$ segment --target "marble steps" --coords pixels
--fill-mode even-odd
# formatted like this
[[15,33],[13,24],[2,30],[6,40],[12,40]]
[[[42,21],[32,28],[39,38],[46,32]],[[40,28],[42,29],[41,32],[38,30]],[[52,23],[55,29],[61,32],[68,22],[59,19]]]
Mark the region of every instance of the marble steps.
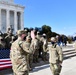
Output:
[[67,59],[71,58],[76,56],[76,51],[73,49],[69,50],[69,49],[65,51],[63,51],[63,54],[64,60]]

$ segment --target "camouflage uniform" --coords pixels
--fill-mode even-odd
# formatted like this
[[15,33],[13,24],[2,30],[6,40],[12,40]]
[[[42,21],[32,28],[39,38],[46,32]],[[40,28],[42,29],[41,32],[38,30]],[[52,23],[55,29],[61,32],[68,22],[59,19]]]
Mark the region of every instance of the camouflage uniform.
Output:
[[[20,39],[22,38],[18,37],[18,39],[14,42],[13,42],[11,47],[10,56],[12,64],[12,68],[14,72],[15,75],[28,75],[28,67],[27,58],[27,54],[32,53],[33,53],[33,50],[30,50],[33,48],[29,47],[30,48],[27,47],[25,42]],[[24,34],[23,31],[19,31],[18,34],[19,35]]]
[[38,30],[36,37],[39,43],[38,47],[39,45],[39,57],[41,57],[42,47],[41,39],[40,32]]
[[42,39],[41,37],[42,45],[42,60],[45,61],[47,60],[47,55],[46,48],[48,48],[48,43],[46,37],[45,39],[46,35],[45,36],[43,35]]
[[39,62],[38,60],[39,52],[39,42],[37,38],[36,38],[34,39],[33,39],[31,43],[34,51],[33,59],[34,63]]
[[60,47],[55,43],[51,45],[48,47],[49,52],[49,56],[50,58],[49,59],[51,71],[52,71],[53,75],[59,75],[61,70],[61,67],[63,66],[61,66],[63,59],[62,51]]
[[5,49],[6,47],[6,43],[4,41],[2,36],[0,36],[0,49]]
[[[33,58],[33,54],[27,54],[27,58],[29,69],[30,70],[32,70]],[[25,42],[27,47],[30,48],[31,44],[31,36],[27,36],[26,39],[26,41]]]
[[12,36],[9,32],[8,34],[5,38],[6,43],[7,45],[7,49],[10,49],[11,46]]

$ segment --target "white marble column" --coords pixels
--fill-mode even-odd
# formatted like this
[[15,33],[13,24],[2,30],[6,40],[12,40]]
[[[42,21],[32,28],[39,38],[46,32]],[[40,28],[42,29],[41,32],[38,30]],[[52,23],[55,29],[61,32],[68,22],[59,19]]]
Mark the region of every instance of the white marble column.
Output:
[[24,29],[24,12],[21,12],[20,17],[21,24],[19,25],[21,25],[21,29]]
[[1,30],[1,26],[2,28],[1,23],[1,7],[0,10],[0,32]]
[[14,29],[16,33],[18,29],[17,22],[17,11],[14,11]]
[[10,29],[10,11],[8,10],[6,10],[6,21],[7,31],[8,29],[9,27]]

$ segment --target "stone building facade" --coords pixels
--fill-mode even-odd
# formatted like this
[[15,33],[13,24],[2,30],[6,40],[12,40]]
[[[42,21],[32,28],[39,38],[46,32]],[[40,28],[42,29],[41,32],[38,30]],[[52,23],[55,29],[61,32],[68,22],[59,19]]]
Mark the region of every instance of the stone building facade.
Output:
[[17,30],[25,28],[24,27],[24,9],[25,7],[20,5],[14,4],[14,0],[0,0],[0,31],[4,32],[3,33],[7,31],[9,27],[10,28],[14,31],[14,34]]

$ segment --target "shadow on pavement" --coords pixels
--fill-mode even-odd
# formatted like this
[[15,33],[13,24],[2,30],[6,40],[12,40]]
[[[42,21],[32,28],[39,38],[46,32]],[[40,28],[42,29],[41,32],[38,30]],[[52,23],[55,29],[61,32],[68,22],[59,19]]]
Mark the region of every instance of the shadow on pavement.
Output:
[[12,69],[4,69],[6,70],[1,70],[0,73],[0,75],[13,75],[13,73]]
[[37,67],[34,68],[32,72],[31,70],[30,73],[38,71],[49,67],[51,66],[47,64],[48,65],[45,65]]

